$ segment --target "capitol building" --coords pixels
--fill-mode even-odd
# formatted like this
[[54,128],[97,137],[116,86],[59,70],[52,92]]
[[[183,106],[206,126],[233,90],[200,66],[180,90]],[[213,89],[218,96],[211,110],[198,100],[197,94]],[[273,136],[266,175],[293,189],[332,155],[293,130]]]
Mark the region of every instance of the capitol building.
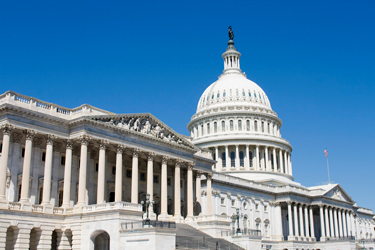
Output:
[[271,107],[271,102],[261,87],[247,78],[240,68],[240,55],[231,38],[223,55],[224,69],[218,80],[208,86],[198,101],[196,111],[187,125],[190,136],[180,135],[150,113],[130,114],[116,114],[87,104],[71,109],[10,91],[0,95],[0,249],[60,249],[91,250],[144,249],[221,249],[330,250],[375,249],[375,219],[373,211],[359,206],[339,183],[306,187],[294,180],[292,162],[292,146],[281,134],[282,121]]

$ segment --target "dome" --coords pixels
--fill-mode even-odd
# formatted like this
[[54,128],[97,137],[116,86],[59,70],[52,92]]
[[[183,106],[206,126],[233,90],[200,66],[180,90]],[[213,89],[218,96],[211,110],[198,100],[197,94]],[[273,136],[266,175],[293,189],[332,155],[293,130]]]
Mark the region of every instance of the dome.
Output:
[[225,107],[228,106],[249,106],[262,108],[271,109],[271,105],[267,96],[261,87],[260,87],[254,82],[246,78],[246,76],[244,73],[236,72],[226,72],[219,76],[219,79],[210,85],[203,93],[199,100],[197,107],[197,113],[208,109]]

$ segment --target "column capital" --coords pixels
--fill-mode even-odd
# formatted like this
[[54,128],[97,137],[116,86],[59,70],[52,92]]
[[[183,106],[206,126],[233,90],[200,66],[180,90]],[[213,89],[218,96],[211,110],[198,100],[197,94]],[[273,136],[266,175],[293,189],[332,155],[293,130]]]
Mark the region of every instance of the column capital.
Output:
[[324,204],[318,204],[319,207],[324,207]]
[[193,170],[194,165],[195,167],[195,162],[188,162],[188,167],[187,165],[188,170]]
[[47,145],[53,145],[53,143],[56,139],[57,137],[55,135],[49,134],[46,136]]
[[201,175],[204,173],[201,171],[196,171],[195,174],[196,179],[197,178],[201,178]]
[[104,139],[100,139],[99,142],[99,149],[105,150],[107,146],[109,143],[108,141]]
[[213,174],[211,173],[205,173],[203,174],[207,177],[206,178],[211,180],[213,176]]
[[132,148],[132,153],[133,157],[138,158],[139,154],[141,151],[139,148],[134,148],[133,150]]
[[171,158],[167,156],[162,156],[162,164],[167,164],[168,160]]
[[183,160],[181,159],[176,159],[174,160],[175,164],[176,167],[180,167],[183,162]]
[[294,202],[292,201],[286,201],[287,204],[290,205]]
[[88,134],[84,134],[80,136],[79,137],[78,139],[81,143],[81,145],[86,145],[86,147],[91,139],[91,136],[87,135]]
[[34,137],[36,133],[34,130],[28,129],[24,131],[25,137],[26,135],[26,140],[33,140]]
[[116,147],[116,153],[119,154],[123,154],[123,152],[126,147],[123,145],[122,144],[118,144]]
[[73,149],[73,141],[69,139],[67,140],[66,141],[66,149]]
[[148,161],[153,161],[156,155],[157,154],[153,152],[149,152],[148,154],[147,152],[147,157]]
[[15,128],[14,126],[8,123],[4,123],[6,124],[1,125],[1,131],[4,133],[2,134],[10,135],[11,131]]
[[274,202],[275,207],[276,206],[280,206],[281,202]]

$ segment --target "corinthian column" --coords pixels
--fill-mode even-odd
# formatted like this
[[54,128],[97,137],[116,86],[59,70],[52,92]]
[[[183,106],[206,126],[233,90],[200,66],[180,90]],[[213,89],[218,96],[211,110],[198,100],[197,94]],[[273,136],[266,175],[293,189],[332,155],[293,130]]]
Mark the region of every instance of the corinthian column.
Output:
[[79,183],[78,198],[77,207],[81,206],[86,205],[86,185],[87,165],[87,148],[89,141],[91,137],[87,135],[80,135],[79,139],[81,143],[80,161],[79,174]]
[[32,148],[33,138],[35,134],[35,130],[27,130],[25,134],[26,134],[25,151],[23,167],[22,178],[21,195],[20,202],[28,203],[29,201],[29,192],[30,174],[31,160]]
[[273,171],[276,172],[277,172],[278,167],[276,154],[276,150],[277,149],[273,148],[273,161],[274,165],[273,163],[274,167],[273,165]]
[[132,165],[132,181],[131,198],[131,203],[138,203],[138,161],[139,149],[135,149],[133,152]]
[[296,203],[293,208],[294,208],[294,222],[295,232],[295,236],[297,236],[298,238],[299,234],[298,221],[297,205]]
[[196,215],[200,215],[201,213],[201,174],[202,174],[199,170],[196,174]]
[[268,150],[268,146],[265,146],[265,161],[264,159],[265,165],[265,169],[266,171],[270,171],[269,161]]
[[187,177],[187,217],[192,217],[193,215],[193,169],[194,163],[190,163],[188,164]]
[[52,171],[53,151],[53,145],[54,141],[57,137],[53,135],[47,135],[46,151],[45,166],[44,170],[43,191],[43,196],[42,203],[43,205],[50,204],[51,190],[51,183]]
[[99,156],[98,171],[98,175],[97,194],[97,204],[103,204],[104,202],[105,180],[105,176],[106,176],[105,170],[106,160],[106,146],[108,143],[109,142],[105,140],[101,140],[99,146]]
[[321,239],[319,240],[324,241],[325,241],[326,234],[325,230],[324,219],[323,204],[319,204],[320,218],[321,234]]
[[207,215],[212,215],[212,175],[213,174],[209,173],[207,175],[206,173],[207,184],[206,182],[207,188]]
[[116,167],[115,186],[115,202],[119,202],[122,201],[122,181],[123,155],[124,146],[122,145],[118,145],[116,151]]
[[302,208],[303,204],[300,204],[299,207],[299,212],[300,228],[300,234],[303,238],[305,236],[304,231],[304,227],[303,214],[303,210]]
[[161,212],[159,216],[159,218],[167,218],[168,216],[168,202],[167,183],[167,163],[169,159],[170,158],[165,156],[162,158],[161,171]]
[[6,184],[7,172],[9,156],[10,138],[11,131],[14,127],[12,125],[8,124],[3,124],[1,127],[1,131],[3,132],[2,151],[2,155],[0,159],[0,204],[3,200],[5,203],[6,199],[6,194],[5,196],[6,190]]
[[[152,201],[154,196],[153,187],[153,171],[154,173],[153,167],[153,163],[155,155],[155,153],[148,153],[147,158],[147,194],[151,195],[150,196],[150,200]],[[153,212],[151,208],[151,206],[149,206],[149,213]]]
[[70,205],[70,198],[71,182],[71,178],[72,158],[72,150],[73,144],[71,140],[67,140],[66,145],[66,156],[64,172],[64,181],[63,198],[63,202],[62,207],[69,207]]
[[260,170],[259,161],[260,157],[259,159],[259,145],[256,145],[255,160],[254,164],[255,168],[255,170],[259,171]]
[[177,159],[175,162],[175,166],[174,185],[174,219],[175,221],[179,221],[182,219],[181,214],[181,190],[180,183],[181,179],[180,174],[180,170],[181,160]]
[[292,209],[291,205],[292,207],[292,202],[290,201],[287,202],[288,208],[288,219],[289,233],[288,240],[294,240],[293,225],[293,220]]

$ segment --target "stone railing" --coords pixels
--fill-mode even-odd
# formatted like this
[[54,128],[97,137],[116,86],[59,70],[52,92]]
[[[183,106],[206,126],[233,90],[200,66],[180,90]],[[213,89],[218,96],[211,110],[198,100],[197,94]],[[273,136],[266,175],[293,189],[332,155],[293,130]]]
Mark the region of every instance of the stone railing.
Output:
[[346,237],[326,237],[326,241],[328,242],[337,241],[354,241],[355,239],[355,237],[353,236],[348,236]]
[[231,222],[231,220],[230,216],[224,215],[220,215],[214,214],[216,215],[202,215],[198,217],[194,217],[197,218],[194,220],[199,221],[218,221],[227,222]]
[[95,204],[91,205],[83,206],[83,213],[88,213],[92,212],[105,211],[117,209],[135,211],[142,211],[142,206],[141,204],[137,204],[126,202],[110,202],[112,203]]
[[15,202],[9,202],[9,204],[8,208],[11,210],[21,210],[21,203]]
[[76,118],[80,113],[84,113],[85,115],[112,114],[112,113],[93,107],[90,105],[85,104],[73,109],[66,108],[58,105],[42,101],[38,99],[32,97],[28,97],[11,91],[8,91],[1,95],[0,96],[0,104],[7,103],[12,104],[23,107],[43,113],[50,114],[55,116],[62,117],[69,119]]
[[175,229],[176,228],[176,224],[175,222],[159,221],[148,221],[142,220],[144,221],[134,221],[126,222],[121,224],[121,229],[124,230],[130,230],[146,228],[171,228]]

